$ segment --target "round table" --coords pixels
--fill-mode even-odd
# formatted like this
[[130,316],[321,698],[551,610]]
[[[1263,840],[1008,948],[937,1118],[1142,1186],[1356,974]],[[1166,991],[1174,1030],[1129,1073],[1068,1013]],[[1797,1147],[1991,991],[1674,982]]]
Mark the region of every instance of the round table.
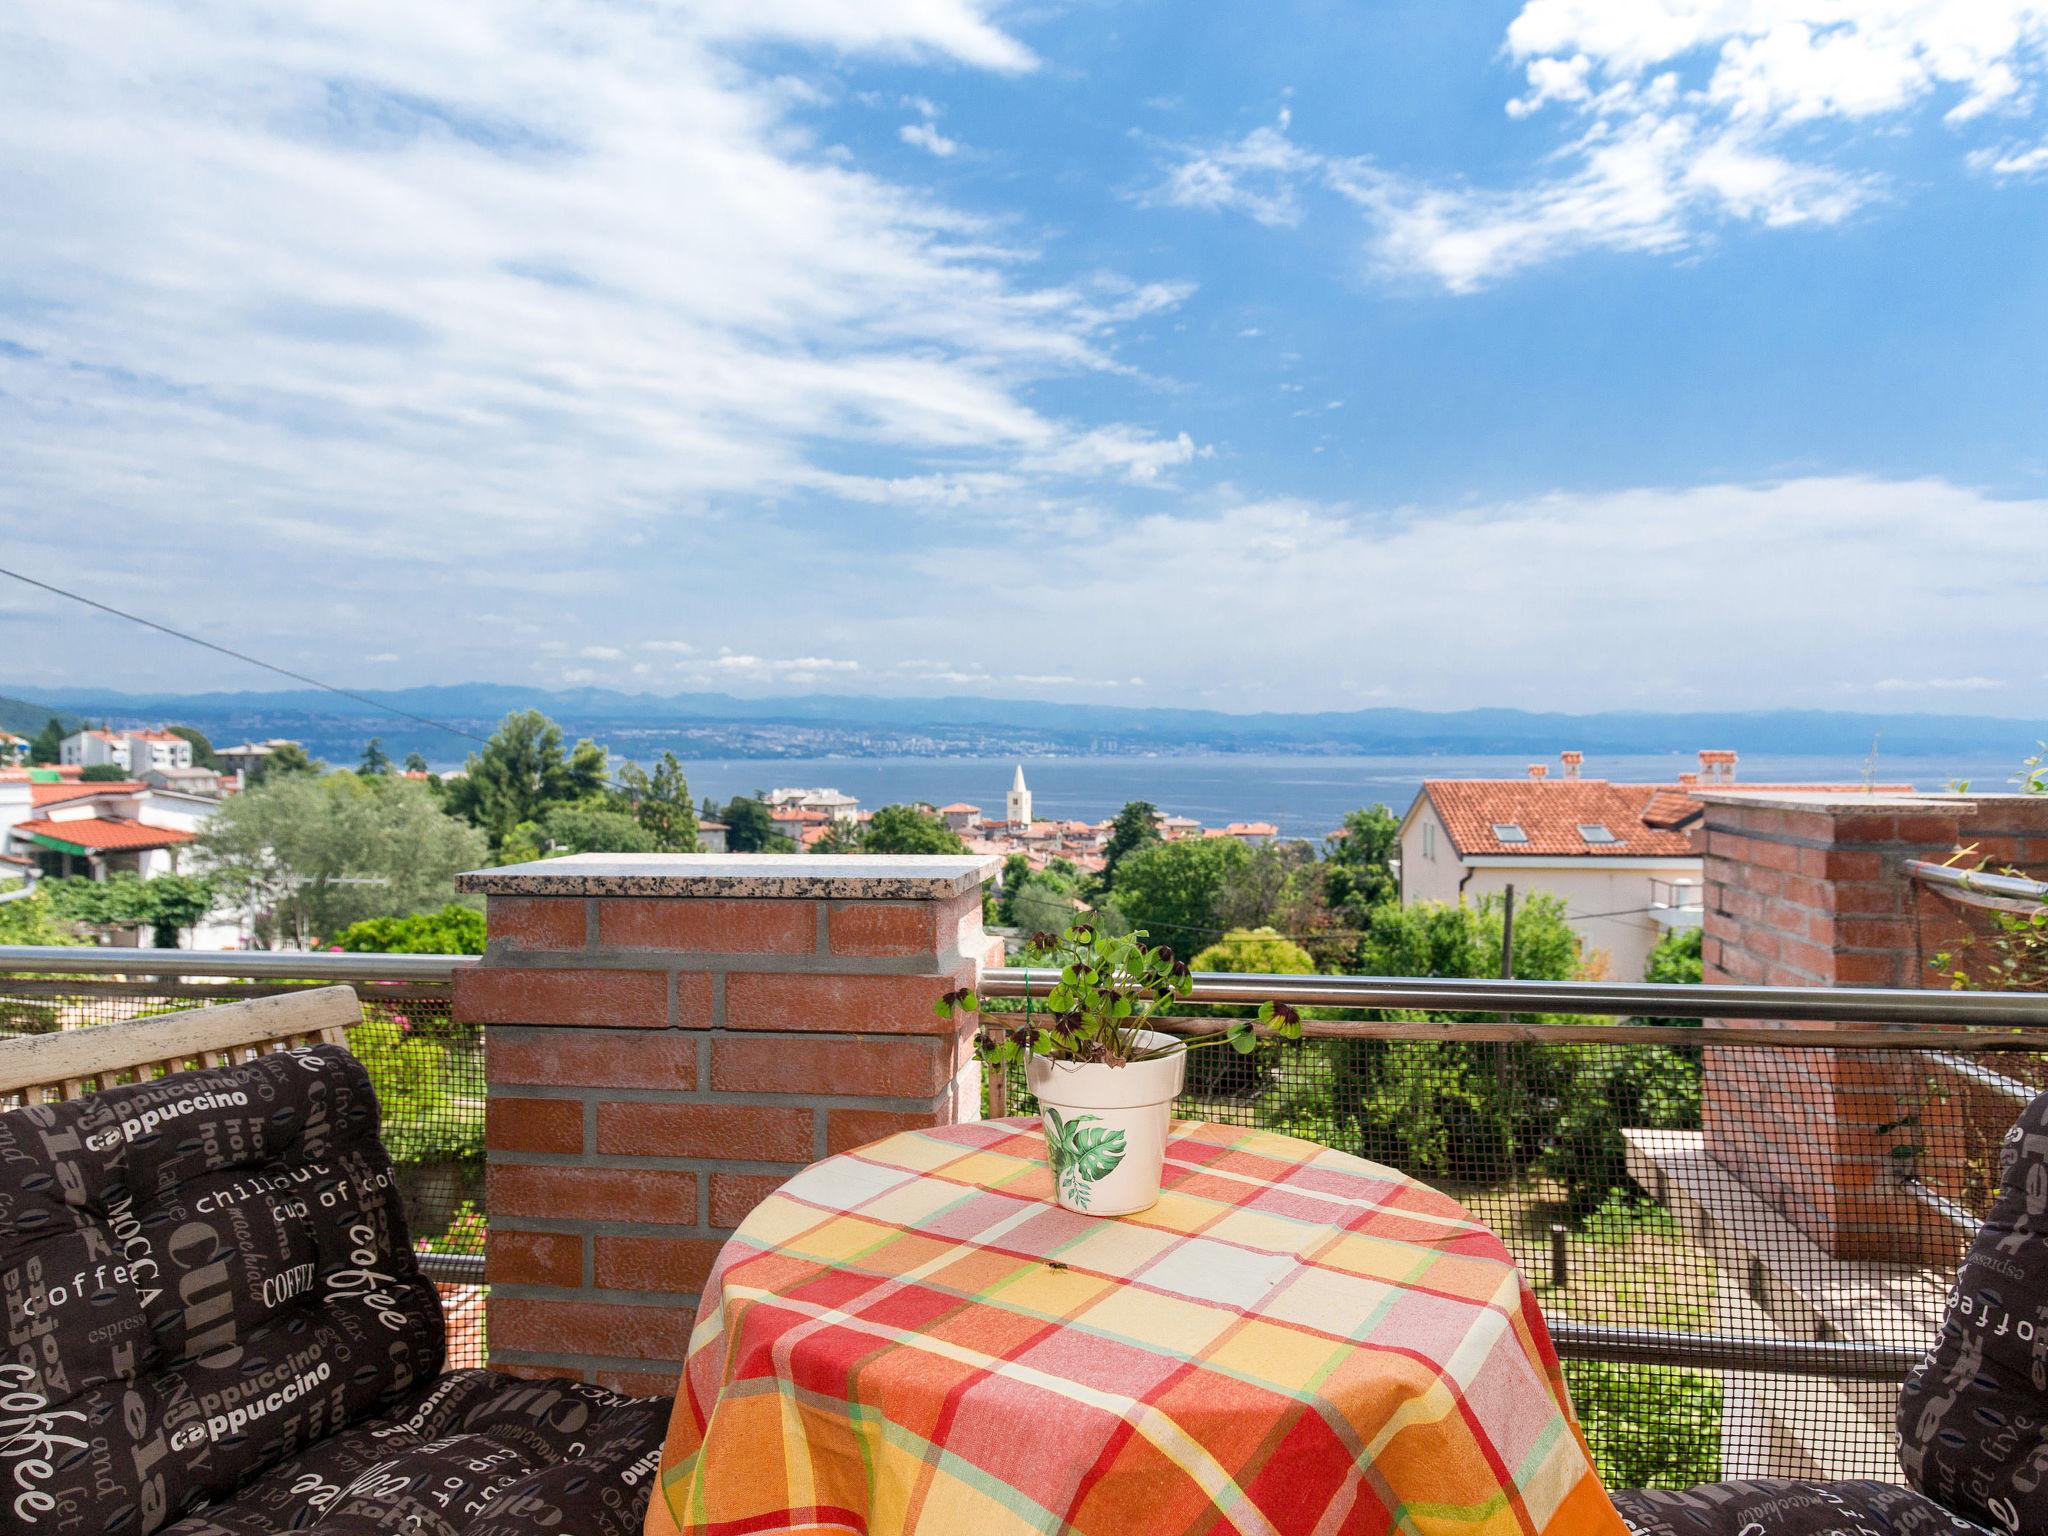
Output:
[[810,1166],[755,1209],[723,1248],[702,1300],[645,1527],[650,1536],[800,1531],[1004,1536],[1008,1533],[1457,1533],[1622,1536],[1624,1529],[1590,1465],[1540,1312],[1502,1242],[1449,1198],[1393,1170],[1290,1137],[1210,1123],[1176,1123],[1168,1144],[1161,1201],[1137,1215],[1100,1219],[1056,1207],[1038,1122],[1011,1118],[904,1133]]

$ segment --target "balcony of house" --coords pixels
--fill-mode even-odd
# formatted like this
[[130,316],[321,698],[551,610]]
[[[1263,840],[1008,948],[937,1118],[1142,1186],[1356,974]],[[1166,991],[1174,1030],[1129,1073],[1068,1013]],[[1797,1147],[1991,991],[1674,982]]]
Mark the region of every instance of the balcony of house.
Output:
[[1667,929],[1699,928],[1704,922],[1704,883],[1696,879],[1653,877],[1649,878],[1648,914],[1652,921]]
[[[1611,1486],[1671,1486],[1738,1475],[1901,1478],[1892,1426],[1898,1388],[1934,1338],[1958,1260],[1995,1193],[2000,1143],[2023,1105],[2048,1087],[2048,995],[1946,989],[1926,962],[1994,901],[2037,908],[2048,886],[1939,872],[1971,817],[1980,844],[2015,865],[2048,859],[2048,807],[1991,797],[1764,805],[1755,798],[1711,807],[1701,913],[1708,976],[1698,985],[1203,974],[1159,1028],[1196,1033],[1271,1000],[1302,1010],[1304,1040],[1191,1055],[1176,1115],[1258,1137],[1285,1136],[1398,1170],[1449,1194],[1503,1241],[1532,1286],[1597,1464]],[[777,860],[586,856],[470,876],[489,901],[490,949],[474,957],[0,949],[0,1032],[42,1033],[338,980],[358,988],[363,1021],[350,1040],[376,1087],[414,1238],[450,1312],[452,1362],[575,1377],[633,1392],[670,1394],[720,1245],[764,1197],[813,1162],[902,1130],[1037,1110],[1019,1074],[980,1072],[962,1026],[933,1013],[939,994],[971,985],[985,1022],[1016,1027],[1043,1015],[1056,973],[1004,963],[979,923],[984,861],[794,857]]]

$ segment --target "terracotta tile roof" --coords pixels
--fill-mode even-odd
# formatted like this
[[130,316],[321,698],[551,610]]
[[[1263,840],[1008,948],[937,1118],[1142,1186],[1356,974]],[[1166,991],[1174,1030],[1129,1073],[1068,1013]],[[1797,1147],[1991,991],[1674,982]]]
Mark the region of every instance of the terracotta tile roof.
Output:
[[939,814],[945,815],[954,814],[980,814],[980,807],[962,802],[956,802],[939,808]]
[[[1691,835],[1705,806],[1692,796],[1698,784],[1616,784],[1596,779],[1526,778],[1509,780],[1429,780],[1423,785],[1459,854],[1543,857],[1686,857],[1699,853]],[[1839,793],[1867,788],[1884,793],[1909,792],[1912,785],[1717,783],[1705,787],[1718,792],[1774,793],[1797,790]],[[1503,841],[1494,831],[1495,826],[1520,825],[1527,839],[1520,842]],[[1587,841],[1580,827],[1605,826],[1614,841]]]
[[1277,836],[1278,828],[1273,824],[1262,822],[1234,822],[1229,824],[1225,830],[1228,836]]
[[91,782],[71,781],[60,783],[36,783],[31,786],[31,804],[37,807],[87,798],[101,794],[130,794],[146,790],[149,786],[139,781],[105,781]]
[[133,821],[87,817],[61,821],[38,819],[19,822],[10,830],[18,836],[65,844],[94,852],[137,851],[177,846],[194,841],[196,833],[152,826]]
[[[1443,822],[1459,855],[1691,857],[1696,852],[1690,839],[1681,832],[1646,825],[1640,817],[1650,786],[1620,786],[1602,780],[1522,779],[1518,780],[1427,780],[1423,788]],[[1590,843],[1578,830],[1582,826],[1606,826],[1614,841]],[[1526,841],[1503,841],[1493,829],[1512,824],[1522,828]]]

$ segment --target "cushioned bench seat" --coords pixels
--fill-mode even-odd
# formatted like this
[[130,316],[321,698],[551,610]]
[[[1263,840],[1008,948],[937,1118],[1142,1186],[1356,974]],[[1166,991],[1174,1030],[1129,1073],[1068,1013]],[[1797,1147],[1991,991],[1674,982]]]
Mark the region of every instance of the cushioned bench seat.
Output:
[[1952,1513],[1910,1488],[1875,1481],[1809,1482],[1775,1479],[1731,1482],[1684,1490],[1630,1490],[1614,1493],[1614,1502],[1634,1536],[1733,1536],[1738,1533],[1767,1536],[1993,1536],[1982,1527]]
[[413,1254],[368,1075],[347,1050],[326,1044],[0,1114],[0,1281],[9,1331],[0,1366],[0,1530],[239,1536],[275,1532],[631,1536],[639,1530],[668,1404],[633,1400],[575,1382],[530,1382],[474,1371],[441,1374],[445,1341],[439,1299]]
[[274,1532],[406,1533],[410,1536],[509,1536],[539,1531],[607,1536],[638,1536],[668,1408],[659,1401],[629,1399],[573,1381],[528,1382],[478,1370],[449,1372],[396,1411],[327,1437],[214,1505],[204,1506],[166,1529],[166,1536],[270,1536]]

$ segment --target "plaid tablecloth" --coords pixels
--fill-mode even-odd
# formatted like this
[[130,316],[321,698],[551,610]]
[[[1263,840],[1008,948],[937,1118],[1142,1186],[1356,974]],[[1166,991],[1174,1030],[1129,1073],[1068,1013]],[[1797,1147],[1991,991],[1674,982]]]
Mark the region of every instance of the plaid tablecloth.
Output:
[[1088,1536],[1214,1533],[1623,1536],[1578,1434],[1543,1318],[1502,1243],[1449,1198],[1392,1170],[1286,1136],[1195,1122],[1173,1127],[1160,1203],[1135,1216],[1099,1220],[1055,1207],[1038,1123],[1001,1119],[902,1134],[811,1166],[753,1211],[725,1247],[704,1293],[647,1520],[648,1536],[782,1532],[938,1533],[943,1536],[1072,1531]]

